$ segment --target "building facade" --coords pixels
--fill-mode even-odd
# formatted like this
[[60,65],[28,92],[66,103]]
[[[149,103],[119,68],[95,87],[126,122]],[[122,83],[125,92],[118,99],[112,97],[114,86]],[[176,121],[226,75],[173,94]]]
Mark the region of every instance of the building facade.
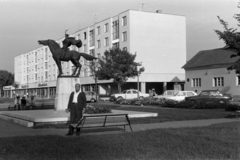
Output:
[[228,67],[232,66],[232,65],[240,58],[236,57],[231,58],[231,54],[236,54],[232,51],[230,51],[222,49],[212,49],[214,50],[209,50],[201,51],[197,54],[182,67],[185,69],[186,80],[185,85],[185,90],[190,90],[195,91],[199,93],[203,90],[218,90],[223,93],[231,94],[234,97],[239,97],[240,93],[240,77],[235,72],[235,70],[228,70]]
[[[147,12],[131,10],[127,10],[113,17],[101,21],[91,26],[82,29],[70,35],[71,37],[75,37],[77,39],[81,39],[83,44],[81,48],[77,48],[71,45],[70,49],[89,54],[99,58],[105,54],[103,52],[113,47],[118,47],[127,50],[129,53],[137,53],[136,62],[141,62],[145,69],[145,70],[139,77],[139,82],[140,90],[145,93],[150,89],[154,88],[159,95],[166,89],[172,89],[178,85],[182,86],[185,78],[184,71],[181,67],[186,63],[186,20],[185,16],[174,15],[151,12]],[[15,57],[15,81],[19,83],[19,87],[15,89],[15,94],[34,94],[41,97],[54,97],[56,92],[56,83],[58,72],[57,66],[52,58],[52,55],[47,46],[42,46],[38,48]],[[111,80],[98,81],[97,87],[95,87],[95,82],[91,75],[88,63],[85,59],[81,58],[79,62],[83,65],[80,76],[81,82],[84,90],[92,90],[97,92],[100,94],[109,94],[117,92],[117,85]],[[72,75],[73,66],[71,62],[62,62],[63,71],[65,75]],[[137,77],[135,78],[129,78],[127,83],[122,86],[122,89],[137,88]],[[61,46],[63,38],[56,40]]]

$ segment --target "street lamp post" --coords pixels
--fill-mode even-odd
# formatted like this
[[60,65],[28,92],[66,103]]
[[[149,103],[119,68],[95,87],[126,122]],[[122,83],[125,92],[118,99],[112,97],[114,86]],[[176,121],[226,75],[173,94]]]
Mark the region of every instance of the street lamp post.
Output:
[[137,66],[137,87],[138,93],[137,97],[139,100],[139,72],[140,66]]

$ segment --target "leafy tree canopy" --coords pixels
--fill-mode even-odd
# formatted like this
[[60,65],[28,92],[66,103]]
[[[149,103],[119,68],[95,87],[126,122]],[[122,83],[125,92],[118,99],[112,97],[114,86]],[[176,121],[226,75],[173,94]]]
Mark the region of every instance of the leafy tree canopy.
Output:
[[122,85],[131,77],[136,77],[144,71],[144,70],[143,66],[138,72],[137,67],[137,66],[141,66],[141,64],[136,62],[135,63],[136,54],[132,54],[125,50],[121,50],[120,48],[113,48],[104,52],[104,56],[99,61],[99,69],[97,73],[98,75],[98,79],[101,80],[106,80],[113,79],[116,84],[117,82],[119,92],[121,92],[121,85]]
[[12,85],[14,82],[14,75],[11,73],[5,70],[0,70],[0,85],[1,89],[3,86]]
[[[240,32],[237,31],[237,28],[233,28],[229,27],[228,23],[222,19],[218,16],[221,26],[222,25],[224,29],[224,31],[215,30],[215,31],[219,37],[219,39],[224,41],[225,45],[224,48],[230,50],[232,50],[237,53],[230,56],[233,57],[240,56]],[[240,73],[240,60],[238,60],[235,64],[228,68],[229,69],[235,69],[238,74]],[[236,14],[233,16],[237,21],[238,22],[237,26],[240,27],[240,14]],[[239,5],[238,8],[240,8]]]

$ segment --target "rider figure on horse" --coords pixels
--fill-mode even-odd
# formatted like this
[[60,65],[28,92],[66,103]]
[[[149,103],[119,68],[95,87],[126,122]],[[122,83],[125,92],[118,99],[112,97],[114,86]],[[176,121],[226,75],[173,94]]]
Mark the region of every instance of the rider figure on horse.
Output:
[[65,34],[65,38],[62,42],[63,44],[63,48],[62,46],[63,53],[62,53],[60,58],[63,59],[65,54],[65,53],[69,51],[69,50],[68,46],[69,47],[72,45],[76,45],[79,49],[82,45],[82,43],[80,39],[79,40],[75,40],[75,38],[73,37],[68,37],[70,36],[66,33],[67,31],[66,29]]

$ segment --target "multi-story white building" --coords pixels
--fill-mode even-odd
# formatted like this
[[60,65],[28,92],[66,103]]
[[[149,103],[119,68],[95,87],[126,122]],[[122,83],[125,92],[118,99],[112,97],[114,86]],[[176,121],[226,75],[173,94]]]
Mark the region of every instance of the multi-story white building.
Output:
[[[160,95],[165,89],[174,89],[174,84],[184,82],[185,76],[184,71],[181,67],[186,63],[186,20],[185,16],[165,14],[154,12],[147,12],[131,10],[127,10],[113,17],[105,19],[91,26],[82,29],[70,35],[71,37],[75,37],[77,39],[81,39],[83,44],[81,48],[77,48],[73,46],[69,49],[72,49],[99,57],[104,56],[104,51],[114,47],[120,47],[121,49],[125,49],[131,53],[137,53],[136,62],[141,62],[145,69],[139,78],[141,92],[148,92],[149,89],[155,88],[156,92]],[[15,90],[19,94],[35,94],[38,96],[50,97],[55,96],[57,75],[58,73],[57,66],[52,58],[50,50],[45,45],[38,48],[15,57],[15,81],[21,85]],[[95,83],[86,64],[88,63],[82,58],[79,62],[83,65],[80,76],[81,82],[84,90],[95,90],[101,94],[109,94],[113,92],[117,92],[117,85],[112,82],[112,80],[98,81],[98,87],[95,89]],[[67,75],[72,75],[72,62],[62,62],[63,72]],[[122,86],[122,89],[133,88],[137,88],[137,78],[130,78],[127,83]],[[61,45],[64,37],[56,41]],[[46,37],[47,39],[51,37]]]

